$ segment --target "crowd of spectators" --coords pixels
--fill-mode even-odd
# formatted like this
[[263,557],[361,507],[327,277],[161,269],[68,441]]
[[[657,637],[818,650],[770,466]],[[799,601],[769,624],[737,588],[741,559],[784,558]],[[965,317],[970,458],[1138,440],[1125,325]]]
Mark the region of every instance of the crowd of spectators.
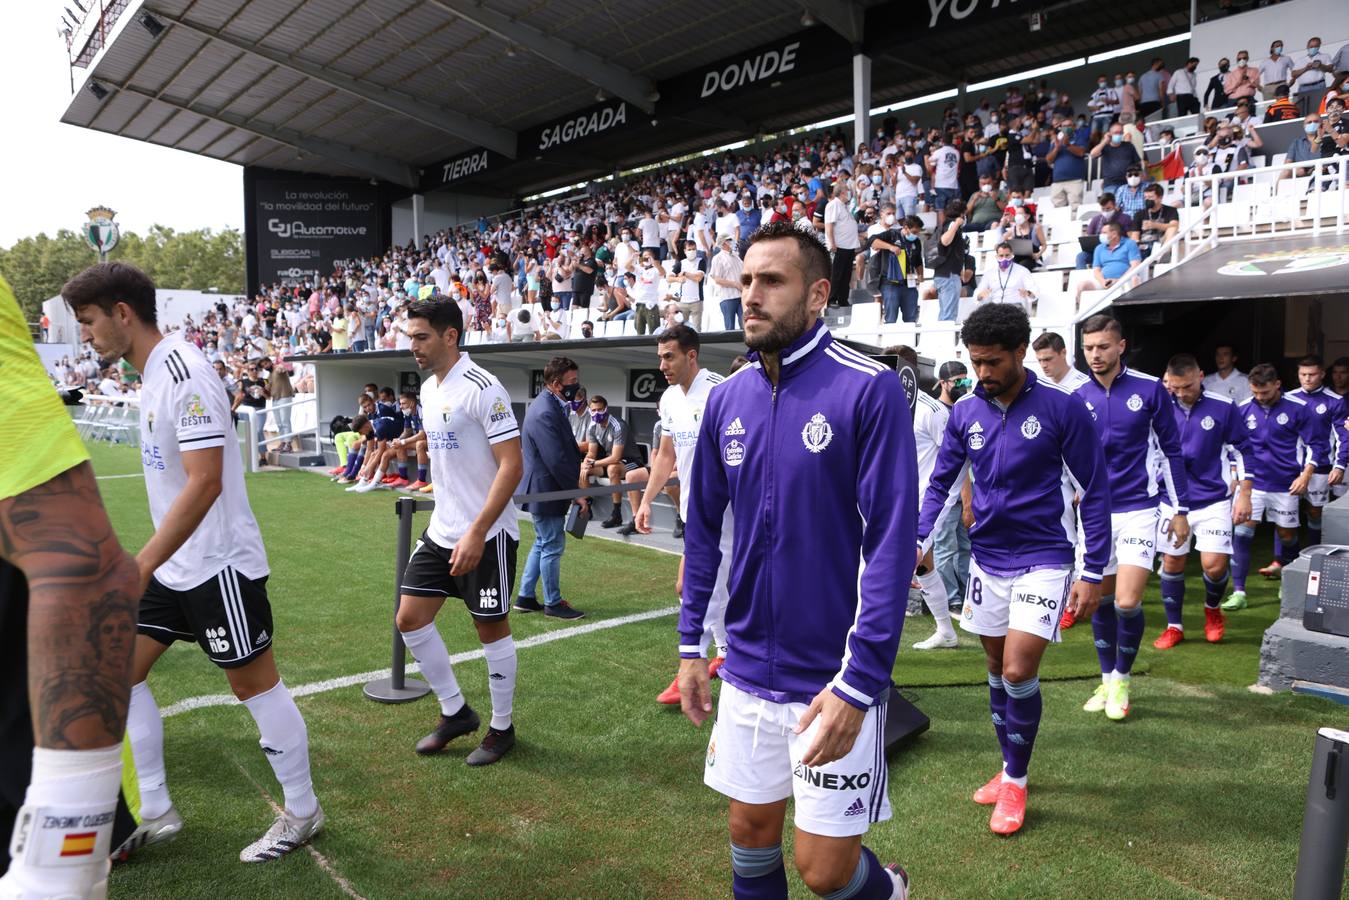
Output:
[[[1183,173],[1197,191],[1207,190],[1203,176],[1251,167],[1253,156],[1268,153],[1257,128],[1256,95],[1276,98],[1264,122],[1305,115],[1306,134],[1287,149],[1290,162],[1349,152],[1349,121],[1342,117],[1349,47],[1322,55],[1319,38],[1311,37],[1304,52],[1284,57],[1282,40],[1273,41],[1269,58],[1253,65],[1243,49],[1233,70],[1225,58],[1201,99],[1194,57],[1172,73],[1160,56],[1141,74],[1128,70],[1098,76],[1094,92],[1078,101],[1042,80],[1008,86],[1001,97],[981,97],[969,111],[948,103],[936,121],[886,119],[867,142],[852,147],[840,131],[824,131],[749,154],[726,152],[655,170],[615,184],[593,182],[584,193],[423,237],[422,247],[402,246],[310,281],[268,285],[255,297],[183,327],[239,383],[250,363],[296,355],[407,348],[402,326],[409,302],[431,296],[449,297],[461,306],[467,332],[489,342],[531,342],[591,337],[596,323],[630,320],[637,334],[656,334],[683,321],[698,329],[740,327],[740,250],[759,224],[786,220],[817,234],[833,255],[831,305],[846,305],[859,285],[883,305],[885,321],[916,321],[919,302],[937,299],[940,320],[954,319],[960,295],[1007,296],[978,281],[968,234],[995,231],[1021,270],[1039,267],[1048,243],[1031,191],[1047,187],[1050,205],[1078,207],[1092,176],[1102,179],[1101,214],[1087,230],[1096,236],[1113,217],[1129,256],[1163,241],[1177,220],[1163,190],[1150,205],[1145,143],[1160,141],[1164,153],[1176,137],[1170,128],[1153,133],[1146,119],[1236,104],[1235,113],[1205,120],[1205,136]],[[70,378],[114,383],[119,392],[135,390],[80,359],[67,366]],[[1029,289],[1019,277],[1011,298],[1025,303]],[[935,229],[917,216],[935,212]]]

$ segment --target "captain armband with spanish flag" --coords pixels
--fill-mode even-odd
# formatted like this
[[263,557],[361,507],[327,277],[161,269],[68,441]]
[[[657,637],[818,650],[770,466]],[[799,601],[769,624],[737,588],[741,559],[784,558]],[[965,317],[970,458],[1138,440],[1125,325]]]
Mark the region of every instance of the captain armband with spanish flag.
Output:
[[111,838],[122,769],[121,745],[95,750],[57,750],[35,747],[31,780],[10,841],[11,867],[0,884],[0,900],[16,897],[105,897]]

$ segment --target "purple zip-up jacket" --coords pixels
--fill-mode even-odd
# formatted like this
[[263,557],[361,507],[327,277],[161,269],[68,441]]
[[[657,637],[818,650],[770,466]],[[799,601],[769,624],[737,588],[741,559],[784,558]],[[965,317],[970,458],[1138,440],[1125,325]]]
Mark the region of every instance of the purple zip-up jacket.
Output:
[[925,552],[939,523],[954,511],[967,470],[972,470],[974,527],[970,530],[971,552],[982,568],[995,574],[1011,574],[1040,567],[1073,565],[1076,539],[1075,491],[1082,495],[1076,512],[1081,515],[1085,540],[1082,580],[1099,583],[1110,556],[1110,497],[1103,453],[1086,407],[1075,395],[1027,370],[1023,389],[1006,409],[979,386],[956,402],[949,417],[934,471],[922,504],[918,528],[919,548]]
[[1171,399],[1159,379],[1130,369],[1121,364],[1120,372],[1107,390],[1092,373],[1086,382],[1075,390],[1090,411],[1103,448],[1110,478],[1111,513],[1121,513],[1157,507],[1159,482],[1165,487],[1167,503],[1181,515],[1189,512],[1188,486],[1178,431],[1171,410]]
[[1244,455],[1248,448],[1247,433],[1237,406],[1229,397],[1204,391],[1193,406],[1188,410],[1172,396],[1173,413],[1180,438],[1192,508],[1204,507],[1227,499],[1230,493],[1231,468],[1235,465],[1237,481],[1247,478]]
[[725,619],[729,650],[719,676],[739,689],[774,702],[809,702],[827,686],[849,704],[865,709],[885,699],[899,642],[913,569],[917,508],[917,466],[912,422],[904,390],[895,372],[836,342],[820,322],[782,352],[778,387],[771,384],[757,358],[710,391],[700,429],[690,484],[689,516],[685,526],[685,575],[679,625],[681,658],[699,656],[704,619],[720,562],[720,532],[727,504],[733,512],[735,557],[731,563]]
[[1328,457],[1329,449],[1325,437],[1320,437],[1314,412],[1304,400],[1282,393],[1275,403],[1267,408],[1252,397],[1240,404],[1238,410],[1247,431],[1250,450],[1246,458],[1246,468],[1251,475],[1254,490],[1287,493],[1292,482],[1301,476],[1305,465],[1320,466]]
[[[1344,398],[1323,385],[1315,391],[1308,392],[1300,388],[1287,392],[1288,396],[1304,401],[1313,413],[1317,442],[1326,441],[1327,454],[1316,459],[1316,474],[1328,474],[1338,460],[1332,459],[1329,450],[1332,435],[1341,430],[1346,414],[1346,404]],[[1344,456],[1344,446],[1340,447],[1340,455]]]

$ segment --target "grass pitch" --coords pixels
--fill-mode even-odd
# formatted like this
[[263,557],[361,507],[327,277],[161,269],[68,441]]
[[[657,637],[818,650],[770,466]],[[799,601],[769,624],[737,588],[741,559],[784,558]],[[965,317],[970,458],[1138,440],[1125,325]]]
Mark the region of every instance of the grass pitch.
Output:
[[[436,720],[434,700],[389,707],[366,701],[357,685],[297,698],[308,723],[315,785],[329,822],[313,849],[267,865],[241,865],[236,856],[272,819],[268,797],[280,798],[248,713],[238,704],[185,711],[165,719],[169,788],[188,825],[175,842],[144,851],[113,872],[112,896],[170,898],[365,897],[697,898],[730,896],[724,800],[700,783],[708,729],[696,730],[674,710],[652,702],[675,670],[674,616],[667,615],[522,649],[515,714],[520,744],[500,765],[472,770],[462,763],[475,741],[464,738],[436,759],[416,757],[411,746]],[[1188,584],[1187,642],[1164,654],[1150,647],[1163,623],[1155,580],[1146,598],[1148,627],[1129,719],[1119,725],[1079,710],[1095,683],[1096,662],[1088,626],[1069,630],[1043,666],[1045,715],[1032,766],[1027,826],[1010,840],[987,831],[988,810],[967,799],[1001,764],[988,718],[981,650],[968,636],[957,651],[914,652],[908,646],[931,632],[930,619],[909,619],[895,678],[933,720],[932,729],[890,764],[893,817],[866,838],[882,860],[904,863],[918,898],[1096,898],[1287,897],[1291,888],[1315,727],[1345,722],[1343,709],[1312,698],[1253,695],[1261,634],[1278,613],[1276,583],[1252,580],[1249,610],[1229,616],[1227,640],[1214,647],[1202,641],[1202,586],[1196,567]],[[396,524],[390,494],[351,495],[313,475],[288,472],[247,476],[250,495],[269,553],[278,664],[291,688],[388,666]],[[590,539],[569,544],[563,567],[563,595],[588,613],[581,624],[672,607],[676,558],[638,547]],[[229,692],[225,680],[194,646],[180,643],[164,656],[149,680],[162,710],[188,698]],[[99,482],[118,534],[133,553],[151,534],[143,484],[137,477]],[[452,654],[478,648],[468,616],[451,599],[438,621]],[[136,451],[101,445],[91,448],[99,476],[138,473]],[[484,713],[490,708],[481,659],[455,666],[469,702]],[[532,614],[511,617],[517,639],[569,627]],[[811,896],[790,869],[793,897]],[[521,553],[533,537],[524,526]]]

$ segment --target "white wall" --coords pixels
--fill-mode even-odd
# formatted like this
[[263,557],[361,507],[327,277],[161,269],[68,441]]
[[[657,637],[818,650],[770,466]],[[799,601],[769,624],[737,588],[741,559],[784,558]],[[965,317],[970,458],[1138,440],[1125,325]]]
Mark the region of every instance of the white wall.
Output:
[[1285,55],[1304,54],[1308,37],[1319,36],[1322,40],[1322,55],[1328,63],[1340,46],[1349,41],[1349,7],[1344,0],[1288,0],[1238,15],[1215,19],[1193,26],[1190,43],[1191,54],[1200,60],[1198,73],[1201,92],[1217,69],[1219,58],[1227,57],[1234,66],[1237,50],[1245,49],[1249,52],[1252,66],[1268,56],[1271,43],[1282,39]]
[[[421,234],[432,234],[439,230],[475,220],[481,215],[491,215],[509,210],[512,205],[509,200],[469,195],[460,195],[442,191],[424,194],[425,205],[421,225]],[[404,245],[415,239],[412,218],[412,197],[393,203],[392,212],[392,237],[394,245]]]

